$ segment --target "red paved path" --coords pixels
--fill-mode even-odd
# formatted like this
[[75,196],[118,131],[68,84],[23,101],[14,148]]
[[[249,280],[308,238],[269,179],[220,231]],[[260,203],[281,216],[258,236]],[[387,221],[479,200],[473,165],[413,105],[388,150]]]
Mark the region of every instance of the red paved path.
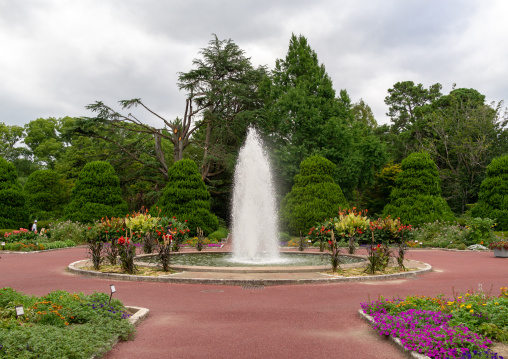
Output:
[[140,325],[134,341],[120,343],[104,358],[108,359],[139,358],[339,358],[404,358],[403,354],[388,342],[379,338],[358,316],[359,303],[382,295],[388,297],[415,294],[452,296],[452,286],[457,291],[463,291],[483,285],[484,291],[493,286],[496,296],[501,286],[508,286],[508,260],[493,257],[492,252],[410,251],[407,257],[430,263],[436,271],[414,278],[394,281],[276,286],[250,290],[232,286],[114,281],[74,275],[64,271],[68,264],[84,258],[86,248],[74,248],[64,250],[33,254],[0,253],[0,287],[9,287],[34,295],[43,295],[53,290],[62,289],[72,292],[90,293],[95,290],[109,292],[109,284],[115,283],[117,291],[114,296],[128,304],[150,308],[150,317]]

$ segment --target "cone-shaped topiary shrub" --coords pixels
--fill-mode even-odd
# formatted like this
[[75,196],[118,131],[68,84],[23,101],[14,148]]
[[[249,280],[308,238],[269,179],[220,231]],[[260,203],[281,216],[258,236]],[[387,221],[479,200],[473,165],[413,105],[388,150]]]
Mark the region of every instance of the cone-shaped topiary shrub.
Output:
[[65,205],[67,200],[67,193],[65,185],[61,181],[59,176],[54,170],[39,170],[30,174],[24,187],[28,206],[33,219],[44,220],[61,217]]
[[70,220],[84,223],[88,223],[105,217],[113,217],[124,216],[128,211],[127,203],[122,199],[119,181],[114,169],[109,163],[101,161],[87,163],[80,172],[71,193],[71,201],[64,210],[65,217]]
[[161,197],[157,203],[152,209],[152,213],[162,216],[175,217],[181,221],[188,220],[187,224],[190,230],[190,235],[196,235],[196,228],[200,226],[205,236],[215,231],[219,225],[217,217],[210,212],[210,195],[200,174],[197,165],[192,160],[184,159],[174,163],[168,171],[168,183],[164,189]]
[[402,172],[396,177],[395,186],[390,195],[390,203],[386,205],[383,211],[383,216],[391,215],[394,218],[400,218],[404,224],[411,224],[415,226],[439,220],[448,221],[452,221],[456,218],[445,200],[441,196],[440,180],[437,167],[427,152],[420,152],[418,153],[413,153],[403,160],[401,164]]
[[332,162],[321,156],[311,156],[300,163],[300,173],[295,176],[295,183],[291,190],[282,201],[281,206],[281,221],[284,229],[295,235],[299,234],[299,230],[306,232],[317,223],[329,218],[336,216],[340,208],[347,208],[348,204],[339,185],[334,182],[333,177],[335,166]]
[[478,217],[495,219],[497,224],[496,230],[504,231],[508,231],[508,155],[504,156],[493,160],[487,168],[487,176],[483,181],[480,187],[478,202],[472,209],[471,213],[473,217]]
[[26,228],[29,223],[29,212],[26,203],[26,199],[19,183],[17,173],[14,165],[3,158],[0,157],[0,229],[18,229],[22,227]]

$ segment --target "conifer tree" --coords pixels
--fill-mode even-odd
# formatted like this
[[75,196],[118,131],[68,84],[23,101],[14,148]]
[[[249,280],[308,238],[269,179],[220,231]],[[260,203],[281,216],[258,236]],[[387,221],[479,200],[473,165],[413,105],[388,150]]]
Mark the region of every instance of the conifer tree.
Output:
[[383,213],[384,217],[389,215],[395,218],[400,218],[404,224],[420,225],[438,220],[451,221],[455,219],[453,214],[445,199],[441,197],[441,192],[440,181],[437,167],[427,152],[420,152],[418,153],[413,153],[403,160],[401,164],[402,172],[396,177],[395,186],[390,195],[390,203],[385,206]]
[[27,204],[30,210],[32,217],[39,220],[45,220],[53,218],[59,218],[61,215],[65,204],[68,197],[65,185],[61,180],[58,174],[52,170],[39,170],[32,173],[28,178],[24,188],[27,199]]
[[84,223],[88,223],[105,217],[113,217],[124,216],[128,211],[127,203],[122,198],[119,180],[113,167],[109,163],[101,161],[95,161],[87,164],[80,172],[71,193],[71,201],[65,209],[64,213],[67,219]]
[[184,159],[174,163],[168,170],[168,183],[164,189],[161,197],[154,208],[152,208],[152,213],[162,216],[175,217],[180,221],[187,220],[191,235],[196,235],[196,228],[200,226],[205,236],[217,230],[219,224],[216,216],[210,212],[210,195],[200,174],[197,166],[194,161],[188,159]]
[[0,228],[5,229],[18,229],[22,227],[26,228],[29,223],[28,209],[26,205],[26,199],[19,183],[17,173],[14,165],[0,156]]
[[495,219],[497,224],[496,230],[508,231],[508,155],[492,160],[487,169],[487,176],[483,181],[480,187],[478,203],[473,208],[471,212],[473,217],[478,217]]
[[295,183],[291,190],[282,201],[281,208],[281,220],[283,228],[288,230],[291,234],[298,235],[300,230],[306,231],[317,223],[329,218],[336,216],[340,208],[347,208],[348,204],[339,185],[334,182],[333,177],[335,166],[332,162],[321,156],[311,156],[300,163],[300,173],[295,176]]

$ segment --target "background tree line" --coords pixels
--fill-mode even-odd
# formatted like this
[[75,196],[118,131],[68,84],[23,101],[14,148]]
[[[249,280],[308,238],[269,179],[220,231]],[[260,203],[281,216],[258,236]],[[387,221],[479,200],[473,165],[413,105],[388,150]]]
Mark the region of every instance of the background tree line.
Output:
[[[427,87],[408,81],[399,82],[389,89],[385,99],[391,123],[379,127],[370,108],[362,99],[353,102],[345,89],[336,92],[324,66],[303,36],[291,36],[286,58],[276,60],[272,71],[265,66],[255,68],[244,52],[231,40],[220,40],[214,35],[208,45],[200,51],[189,72],[179,74],[178,86],[186,95],[181,117],[174,119],[165,119],[148,105],[150,100],[134,99],[122,100],[117,104],[107,104],[100,101],[87,105],[88,116],[76,118],[41,118],[33,120],[23,127],[0,124],[0,156],[15,165],[22,187],[33,172],[40,170],[54,170],[57,174],[63,191],[62,202],[68,199],[80,171],[87,163],[98,160],[110,162],[119,178],[123,197],[131,210],[152,206],[159,198],[168,179],[168,170],[174,162],[185,158],[195,162],[212,198],[212,211],[225,221],[229,221],[229,207],[234,166],[248,126],[255,125],[262,133],[271,155],[281,199],[291,190],[301,162],[311,156],[320,155],[335,164],[333,179],[341,188],[351,207],[368,208],[371,214],[380,214],[387,203],[402,160],[412,153],[426,151],[438,167],[443,196],[456,215],[463,214],[478,198],[479,187],[486,174],[486,167],[495,158],[508,153],[506,125],[507,117],[501,103],[487,103],[484,95],[473,89],[455,88],[443,96],[441,83]],[[161,126],[148,125],[147,117],[155,117]],[[128,112],[137,108],[138,115]]]

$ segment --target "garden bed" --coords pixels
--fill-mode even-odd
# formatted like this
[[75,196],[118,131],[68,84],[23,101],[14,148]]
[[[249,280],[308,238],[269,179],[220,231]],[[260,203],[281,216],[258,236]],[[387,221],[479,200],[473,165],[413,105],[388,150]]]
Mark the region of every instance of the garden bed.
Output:
[[376,301],[361,304],[360,315],[369,321],[382,337],[390,337],[405,350],[410,351],[414,358],[498,358],[507,354],[508,332],[508,291],[506,287],[501,288],[501,293],[497,297],[482,291],[481,286],[477,292],[471,291],[464,294],[454,294],[453,299],[446,299],[442,296],[434,297],[410,296],[403,300],[398,298],[390,300],[381,298]]
[[[126,307],[117,299],[110,300],[109,294],[103,293],[94,293],[90,295],[71,293],[63,291],[54,291],[43,297],[36,297],[25,295],[10,288],[1,288],[0,293],[0,358],[80,358],[87,359],[102,355],[111,349],[118,339],[125,340],[131,339],[135,332],[134,325],[148,314],[147,309],[135,307]],[[23,312],[19,312],[18,306],[23,306]]]

